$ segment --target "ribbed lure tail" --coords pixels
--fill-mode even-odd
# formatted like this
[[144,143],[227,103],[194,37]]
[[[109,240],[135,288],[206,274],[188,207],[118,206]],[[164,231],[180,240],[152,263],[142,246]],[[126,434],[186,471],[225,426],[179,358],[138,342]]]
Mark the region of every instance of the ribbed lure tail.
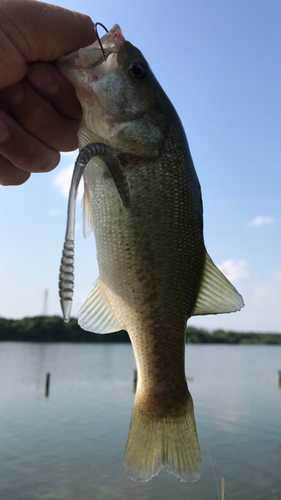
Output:
[[148,412],[143,412],[142,407],[137,398],[137,396],[133,410],[129,434],[127,443],[124,466],[127,476],[132,479],[138,481],[147,481],[158,474],[162,467],[184,482],[198,480],[200,476],[201,464],[200,450],[195,423],[192,397],[188,394],[187,405],[177,415],[158,418],[154,417]]
[[59,278],[59,293],[64,320],[68,322],[70,317],[74,287],[74,245],[75,223],[75,211],[76,201],[79,183],[87,165],[92,158],[96,156],[100,158],[106,165],[113,179],[122,201],[125,208],[130,208],[130,197],[128,184],[122,167],[118,158],[112,149],[108,146],[102,143],[92,143],[84,147],[78,155],[74,168],[69,195],[68,205],[67,226],[61,262]]

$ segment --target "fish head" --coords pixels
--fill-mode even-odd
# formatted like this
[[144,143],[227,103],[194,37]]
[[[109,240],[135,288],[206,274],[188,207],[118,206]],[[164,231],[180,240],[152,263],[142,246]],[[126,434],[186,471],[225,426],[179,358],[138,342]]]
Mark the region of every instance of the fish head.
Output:
[[167,120],[167,108],[159,96],[164,93],[159,85],[142,53],[129,42],[125,40],[120,27],[116,24],[108,33],[101,38],[102,50],[98,40],[91,45],[67,56],[61,58],[56,62],[59,69],[75,88],[77,96],[83,109],[83,116],[81,127],[91,132],[96,139],[106,143],[116,151],[147,157],[154,157],[158,155],[163,139],[163,133]]

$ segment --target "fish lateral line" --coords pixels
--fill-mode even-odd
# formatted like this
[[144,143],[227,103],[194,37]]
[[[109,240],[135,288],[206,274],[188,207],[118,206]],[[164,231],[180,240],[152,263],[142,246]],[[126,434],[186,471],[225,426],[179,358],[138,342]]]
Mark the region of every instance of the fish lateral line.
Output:
[[125,175],[124,170],[116,153],[107,145],[103,143],[92,143],[85,146],[80,152],[76,160],[73,172],[69,194],[67,218],[67,224],[65,238],[62,255],[59,276],[59,292],[60,300],[64,321],[67,322],[70,320],[74,289],[74,249],[75,227],[75,212],[76,202],[79,184],[83,174],[90,160],[95,157],[99,157],[105,164],[115,184],[123,204],[126,209],[131,208],[129,187]]

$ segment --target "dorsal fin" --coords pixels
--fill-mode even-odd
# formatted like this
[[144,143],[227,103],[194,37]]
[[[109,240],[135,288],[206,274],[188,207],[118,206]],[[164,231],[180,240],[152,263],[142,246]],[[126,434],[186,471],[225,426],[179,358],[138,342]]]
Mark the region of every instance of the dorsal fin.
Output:
[[216,266],[208,254],[206,252],[206,257],[203,275],[199,292],[195,307],[191,316],[200,315],[227,313],[234,312],[240,310],[244,305],[243,299],[236,289]]
[[114,313],[114,312],[106,295],[106,291],[105,287],[98,278],[91,293],[89,295],[84,304],[78,313],[78,324],[84,329],[91,332],[102,334],[116,332],[122,330],[122,328]]

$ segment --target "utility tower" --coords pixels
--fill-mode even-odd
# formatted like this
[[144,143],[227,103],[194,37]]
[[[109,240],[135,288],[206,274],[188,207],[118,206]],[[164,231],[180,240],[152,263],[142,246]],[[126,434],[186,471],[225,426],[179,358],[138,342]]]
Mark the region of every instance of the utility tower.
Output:
[[48,314],[48,289],[45,289],[44,293],[43,308],[42,314],[43,316],[47,316]]

